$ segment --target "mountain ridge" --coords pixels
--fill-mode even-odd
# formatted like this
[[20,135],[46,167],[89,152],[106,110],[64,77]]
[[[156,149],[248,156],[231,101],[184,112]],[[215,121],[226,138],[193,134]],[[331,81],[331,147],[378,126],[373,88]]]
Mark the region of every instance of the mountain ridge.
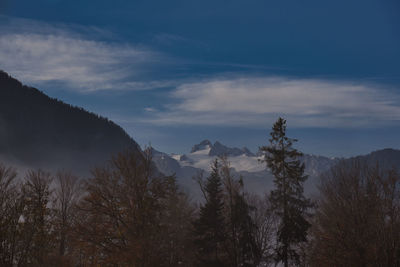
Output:
[[[179,182],[185,185],[187,190],[196,195],[200,195],[196,190],[196,185],[191,178],[203,172],[207,175],[210,171],[211,161],[219,155],[211,152],[214,145],[207,139],[193,146],[191,152],[183,155],[175,154],[171,155],[164,153],[155,154],[153,160],[160,171],[167,175],[175,174]],[[364,160],[371,164],[376,161],[385,168],[390,168],[392,165],[400,169],[400,150],[394,149],[382,149],[367,154],[349,158],[333,158],[317,155],[304,154],[301,160],[306,166],[305,172],[309,177],[305,184],[305,190],[307,194],[312,195],[317,193],[317,187],[323,174],[336,164],[343,160]],[[265,163],[260,162],[262,155],[258,153],[245,154],[242,148],[241,154],[224,154],[230,163],[232,171],[235,177],[243,177],[245,188],[252,193],[264,194],[273,187],[273,176],[267,169]],[[218,141],[216,143],[230,151],[232,150]]]
[[62,101],[48,96],[36,88],[26,86],[5,72],[0,70],[0,158],[6,161],[17,162],[18,164],[49,169],[66,168],[72,168],[81,173],[89,173],[89,168],[108,160],[113,154],[126,149],[132,149],[136,151],[140,151],[139,145],[118,125],[108,119],[79,107],[73,106]]
[[205,139],[199,143],[194,145],[191,150],[190,153],[194,153],[205,149],[207,148],[211,149],[208,152],[210,156],[236,156],[244,154],[250,156],[255,156],[255,154],[250,151],[247,147],[240,148],[234,147],[229,147],[224,145],[218,141],[215,141],[214,145],[212,142],[207,139]]

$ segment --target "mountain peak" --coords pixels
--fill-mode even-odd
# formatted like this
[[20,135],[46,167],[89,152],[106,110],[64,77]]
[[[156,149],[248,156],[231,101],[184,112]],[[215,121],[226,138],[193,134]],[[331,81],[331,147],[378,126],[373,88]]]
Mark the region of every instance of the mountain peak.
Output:
[[212,148],[212,144],[209,140],[205,139],[207,140],[204,140],[198,144],[194,145],[191,150],[191,154],[192,153],[202,150],[209,148]]
[[254,156],[254,155],[250,150],[245,147],[241,149],[236,147],[232,148],[226,146],[217,141],[216,141],[212,147],[209,153],[210,156],[220,156],[224,155],[229,156],[239,156],[245,154],[243,155],[250,156]]
[[198,144],[194,145],[191,150],[191,153],[207,149],[211,149],[208,153],[209,156],[220,156],[224,155],[229,156],[238,156],[242,155],[251,156],[255,156],[248,148],[244,147],[240,149],[235,147],[232,148],[224,145],[218,141],[216,141],[213,145],[208,139],[204,140]]

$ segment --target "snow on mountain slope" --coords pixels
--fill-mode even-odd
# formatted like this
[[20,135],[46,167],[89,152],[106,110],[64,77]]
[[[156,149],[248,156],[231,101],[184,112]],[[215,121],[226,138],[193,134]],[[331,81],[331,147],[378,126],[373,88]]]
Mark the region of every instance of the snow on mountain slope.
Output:
[[[186,191],[192,194],[195,199],[201,198],[198,186],[192,178],[202,172],[206,175],[210,172],[212,161],[218,156],[225,155],[233,169],[233,174],[236,178],[242,175],[246,190],[258,194],[262,194],[272,189],[273,185],[273,177],[266,167],[265,163],[260,161],[264,156],[252,153],[248,148],[230,148],[225,146],[218,142],[212,143],[208,140],[204,140],[192,148],[190,153],[181,155],[175,154],[170,155],[157,151],[153,152],[153,160],[160,171],[167,175],[175,174],[178,181]],[[306,173],[310,176],[305,185],[305,192],[311,194],[316,192],[317,180],[321,173],[328,170],[332,166],[337,163],[339,159],[331,159],[326,157],[310,155],[305,155],[302,159],[306,166]]]
[[[230,163],[231,167],[238,171],[258,172],[265,169],[265,164],[259,161],[263,157],[249,156],[243,154],[238,156],[227,156]],[[212,161],[218,156],[209,156],[210,149],[204,149],[197,152],[183,155],[186,157],[180,157],[179,164],[182,166],[190,166],[208,171],[210,171]]]
[[180,156],[174,155],[174,158],[178,160],[179,164],[182,166],[189,166],[205,170],[206,171],[210,171],[212,161],[217,157],[223,155],[227,156],[232,168],[233,168],[238,172],[242,171],[253,172],[257,172],[265,170],[265,165],[259,161],[263,157],[256,156],[252,153],[246,148],[241,149],[237,148],[229,148],[216,141],[213,146],[209,140],[203,140],[200,144],[196,145],[192,148],[191,153]]
[[[166,175],[170,175],[175,174],[178,182],[187,193],[195,200],[202,201],[202,195],[198,185],[193,178],[204,171],[204,178],[208,176],[212,162],[219,153],[225,154],[233,169],[232,175],[237,178],[242,176],[244,183],[245,190],[252,193],[261,194],[267,193],[274,187],[273,183],[274,177],[266,167],[264,163],[258,161],[263,157],[259,154],[255,155],[246,148],[229,148],[217,142],[213,145],[210,141],[206,140],[194,146],[190,153],[182,155],[175,154],[171,155],[156,151],[153,154],[153,159],[158,169]],[[400,150],[396,149],[383,149],[364,155],[348,159],[331,158],[320,156],[306,154],[300,159],[306,166],[305,173],[309,176],[304,185],[305,192],[308,196],[312,196],[318,193],[317,186],[320,182],[321,174],[327,171],[341,160],[350,160],[354,159],[364,161],[369,164],[379,164],[380,167],[387,169],[395,169],[400,170]]]

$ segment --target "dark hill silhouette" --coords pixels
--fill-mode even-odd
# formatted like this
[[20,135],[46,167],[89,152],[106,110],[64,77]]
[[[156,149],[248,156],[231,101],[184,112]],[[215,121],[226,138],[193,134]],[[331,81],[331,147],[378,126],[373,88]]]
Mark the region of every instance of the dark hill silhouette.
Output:
[[348,159],[351,160],[357,160],[365,163],[371,166],[375,166],[377,165],[382,169],[387,170],[392,169],[396,169],[400,171],[400,150],[396,149],[389,148],[385,148],[385,149],[374,151],[366,155],[358,156]]
[[24,85],[4,72],[0,70],[0,154],[3,159],[12,160],[31,167],[68,168],[75,168],[79,172],[87,172],[91,166],[109,159],[112,154],[129,148],[140,151],[139,146],[122,128],[106,118],[102,117],[78,107],[73,106],[56,99],[49,97],[37,89]]

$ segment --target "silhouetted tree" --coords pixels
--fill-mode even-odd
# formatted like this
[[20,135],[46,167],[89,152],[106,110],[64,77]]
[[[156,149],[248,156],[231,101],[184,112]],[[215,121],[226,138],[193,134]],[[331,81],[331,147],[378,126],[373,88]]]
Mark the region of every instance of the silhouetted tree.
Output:
[[17,259],[18,245],[20,240],[19,229],[19,220],[23,210],[23,201],[16,179],[17,174],[15,170],[0,163],[0,266],[13,266]]
[[52,243],[51,211],[49,207],[50,195],[51,195],[50,186],[52,179],[51,174],[41,170],[29,171],[22,186],[22,193],[24,204],[24,208],[22,214],[20,227],[21,235],[21,241],[19,249],[19,253],[18,266],[24,266],[28,265],[33,266],[45,266],[47,262],[47,257],[50,253],[52,249]]
[[[150,266],[175,266],[184,261],[179,251],[183,246],[183,238],[179,236],[172,236],[173,232],[177,231],[176,227],[186,227],[182,217],[172,219],[171,214],[179,208],[186,209],[187,205],[182,203],[172,203],[176,201],[185,201],[185,199],[177,195],[177,189],[174,177],[166,177],[155,170],[149,153],[150,149],[141,154],[131,151],[121,153],[114,157],[108,166],[93,169],[93,177],[87,183],[86,187],[87,193],[80,205],[80,210],[85,217],[79,222],[78,231],[79,245],[83,254],[83,263],[91,265],[137,266],[145,267]],[[187,210],[182,210],[182,214],[188,215]],[[181,235],[189,231],[181,229]],[[192,217],[188,216],[186,220],[190,221]]]
[[307,177],[304,173],[305,165],[301,164],[299,158],[303,154],[291,146],[298,140],[286,137],[286,120],[279,118],[272,127],[270,145],[261,147],[260,151],[265,152],[264,162],[266,162],[267,166],[275,177],[274,182],[276,188],[271,193],[270,197],[271,207],[279,219],[279,226],[277,236],[276,261],[283,262],[285,267],[289,266],[289,263],[295,264],[299,264],[300,259],[295,247],[298,244],[307,241],[307,231],[310,225],[306,218],[307,211],[311,206],[310,200],[305,198],[303,194],[303,184]]
[[321,179],[322,183],[320,187],[321,196],[318,202],[318,208],[313,222],[312,233],[312,244],[310,248],[310,266],[400,266],[400,176],[395,170],[383,171],[377,166],[369,166],[359,161],[351,161],[349,162],[342,162],[335,167]]
[[260,258],[260,249],[257,245],[255,234],[256,234],[256,226],[250,214],[255,207],[251,207],[248,203],[243,187],[244,185],[242,179],[236,180],[231,173],[230,164],[226,157],[221,157],[220,176],[222,176],[224,200],[224,211],[226,235],[226,241],[224,245],[229,257],[229,266],[237,267],[238,266],[257,266]]
[[197,247],[199,266],[227,266],[226,252],[224,250],[224,243],[226,240],[226,230],[223,211],[224,209],[222,183],[219,171],[219,164],[217,158],[213,164],[211,173],[204,186],[204,190],[205,204],[200,207],[200,211],[199,218],[194,222],[195,230],[195,238],[194,242]]
[[190,202],[186,194],[182,193],[175,182],[174,177],[169,177],[169,179],[174,179],[170,182],[176,186],[172,186],[168,197],[165,201],[165,207],[164,214],[161,219],[161,224],[166,226],[162,232],[159,241],[162,248],[162,253],[165,260],[163,266],[174,267],[178,265],[185,266],[193,266],[195,262],[195,249],[192,240],[193,227],[192,222],[194,215],[194,207]]
[[[68,258],[72,258],[72,254],[74,253],[73,240],[73,232],[77,218],[77,205],[79,200],[83,193],[81,183],[78,177],[73,175],[70,171],[58,171],[55,177],[55,184],[53,204],[53,226],[56,237],[55,237],[58,248],[58,262],[67,262]],[[66,254],[70,257],[65,257]]]
[[275,242],[274,240],[277,227],[277,218],[273,211],[272,212],[269,196],[267,194],[262,198],[258,195],[253,194],[248,197],[248,202],[250,206],[255,207],[250,210],[250,215],[255,225],[254,234],[253,234],[258,252],[256,260],[257,266],[261,265],[262,266],[271,266],[274,262],[274,246]]

